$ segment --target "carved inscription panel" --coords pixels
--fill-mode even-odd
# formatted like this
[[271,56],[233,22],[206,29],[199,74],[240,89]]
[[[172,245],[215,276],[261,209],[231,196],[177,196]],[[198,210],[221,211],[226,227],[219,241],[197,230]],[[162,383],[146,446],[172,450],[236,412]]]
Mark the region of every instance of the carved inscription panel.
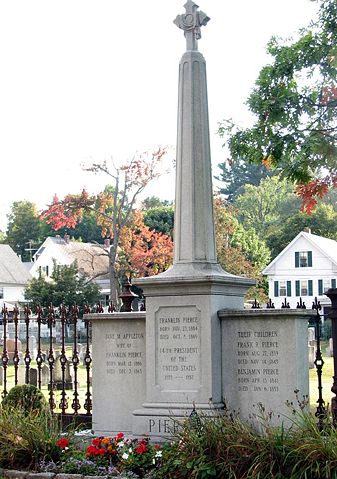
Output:
[[113,332],[105,332],[105,361],[106,373],[109,377],[126,376],[138,376],[143,374],[144,366],[144,333],[135,323],[131,329],[124,327],[124,331],[120,329]]
[[173,391],[196,391],[200,386],[200,311],[194,306],[184,306],[180,307],[160,307],[155,316],[156,338],[156,384],[160,386],[162,390]]
[[237,366],[237,383],[238,391],[254,392],[275,393],[279,392],[279,371],[280,352],[279,331],[275,330],[260,330],[256,331],[246,330],[240,330],[236,332],[236,355],[235,362]]
[[273,421],[277,421],[281,416],[285,422],[289,414],[289,409],[285,403],[290,402],[297,403],[294,391],[298,390],[300,399],[308,397],[309,391],[308,356],[307,343],[307,316],[300,317],[292,311],[287,317],[286,312],[252,311],[243,311],[242,315],[224,316],[222,327],[222,364],[223,392],[226,403],[229,409],[239,411],[240,417],[251,418],[258,413],[257,405],[262,403],[268,412],[273,411]]

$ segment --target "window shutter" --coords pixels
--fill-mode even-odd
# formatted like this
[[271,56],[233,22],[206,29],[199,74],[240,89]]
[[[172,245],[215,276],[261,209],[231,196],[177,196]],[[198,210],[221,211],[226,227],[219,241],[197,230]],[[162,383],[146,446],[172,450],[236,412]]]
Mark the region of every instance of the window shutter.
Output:
[[318,295],[322,295],[323,293],[323,281],[324,280],[320,279],[318,281]]
[[308,251],[308,267],[312,267],[312,251]]
[[332,288],[336,288],[336,279],[331,279],[331,286]]
[[295,252],[295,267],[298,268],[299,266],[299,252]]
[[274,297],[278,297],[279,295],[279,283],[280,282],[276,281],[274,283]]
[[308,280],[308,296],[312,296],[313,294],[313,282],[312,280]]
[[291,281],[287,281],[287,296],[290,297],[291,297]]
[[296,296],[300,296],[300,282],[301,281],[297,280],[295,282]]

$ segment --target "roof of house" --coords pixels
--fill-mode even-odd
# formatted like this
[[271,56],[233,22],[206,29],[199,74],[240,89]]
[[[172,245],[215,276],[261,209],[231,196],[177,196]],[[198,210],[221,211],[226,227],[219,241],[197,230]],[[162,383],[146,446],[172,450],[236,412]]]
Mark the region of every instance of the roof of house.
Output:
[[108,275],[109,269],[109,260],[106,249],[102,245],[91,243],[85,243],[74,241],[66,240],[60,237],[49,237],[47,241],[51,241],[56,245],[63,255],[69,259],[71,263],[76,260],[80,272],[92,278],[96,278],[103,279],[103,277]]
[[327,257],[335,264],[337,265],[337,241],[327,238],[310,233],[302,231],[278,254],[274,259],[262,272],[264,274],[268,274],[269,270],[287,250],[301,237],[305,238],[311,244],[316,247]]
[[5,244],[0,244],[0,283],[5,284],[26,284],[32,278],[29,272],[20,259],[10,246]]

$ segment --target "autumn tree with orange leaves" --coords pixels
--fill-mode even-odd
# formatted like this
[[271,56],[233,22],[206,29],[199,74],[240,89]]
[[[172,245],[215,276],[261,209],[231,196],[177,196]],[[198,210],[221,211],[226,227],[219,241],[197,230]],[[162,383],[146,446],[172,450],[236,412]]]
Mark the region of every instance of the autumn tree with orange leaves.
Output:
[[255,117],[253,126],[245,129],[239,128],[228,119],[220,124],[218,134],[226,140],[232,161],[236,162],[241,161],[262,165],[281,174],[295,184],[295,191],[302,200],[302,211],[311,214],[319,199],[326,195],[329,190],[337,186],[337,0],[316,0],[318,5],[317,18],[307,27],[301,30],[295,40],[284,40],[273,37],[266,47],[271,61],[262,68],[247,102],[248,107]]
[[[121,274],[130,274],[145,275],[161,271],[169,262],[170,250],[172,241],[167,236],[148,232],[145,225],[141,223],[140,213],[135,213],[136,200],[150,182],[158,178],[162,173],[162,161],[167,152],[167,148],[160,147],[152,153],[136,154],[130,162],[120,167],[111,166],[106,162],[93,164],[85,170],[96,173],[102,173],[108,177],[111,186],[97,195],[91,195],[85,189],[79,194],[70,194],[61,200],[55,195],[52,204],[40,215],[56,230],[64,227],[73,228],[81,221],[85,212],[93,212],[96,216],[97,224],[102,228],[102,237],[110,238],[109,259],[109,269],[111,296],[112,301],[117,305],[118,292],[120,287],[119,280]],[[160,257],[160,249],[163,249],[163,258]],[[106,250],[102,249],[102,254],[107,254]],[[158,243],[159,248],[155,248]]]

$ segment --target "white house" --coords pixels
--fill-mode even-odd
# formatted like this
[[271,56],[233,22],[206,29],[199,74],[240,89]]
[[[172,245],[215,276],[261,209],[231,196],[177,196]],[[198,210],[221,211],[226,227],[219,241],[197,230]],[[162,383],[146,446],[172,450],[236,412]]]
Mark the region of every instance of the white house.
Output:
[[0,244],[0,310],[5,303],[9,310],[13,309],[14,305],[24,301],[24,291],[28,281],[32,279],[30,274],[20,259],[9,245],[4,244]]
[[84,243],[76,241],[71,241],[67,235],[63,238],[58,236],[47,238],[33,256],[33,262],[30,271],[31,275],[36,278],[42,275],[47,279],[51,277],[55,261],[57,265],[69,265],[77,261],[79,272],[85,274],[99,285],[101,289],[102,299],[105,300],[110,293],[109,276],[109,260],[107,252],[109,246],[104,247],[101,245],[90,243]]
[[282,307],[285,297],[291,308],[296,308],[300,298],[304,301],[307,308],[311,308],[315,297],[319,300],[323,308],[330,305],[330,299],[323,294],[327,289],[336,287],[337,271],[337,241],[312,234],[309,229],[299,233],[281,253],[264,269],[263,274],[268,275],[269,279],[269,296],[277,309]]

